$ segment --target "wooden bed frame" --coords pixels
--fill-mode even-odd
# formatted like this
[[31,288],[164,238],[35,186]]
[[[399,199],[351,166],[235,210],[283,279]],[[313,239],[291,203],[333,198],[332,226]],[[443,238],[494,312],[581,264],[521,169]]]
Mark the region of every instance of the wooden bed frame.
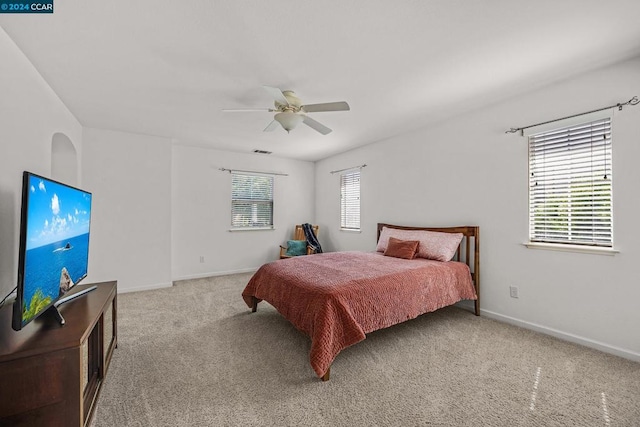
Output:
[[463,233],[463,238],[454,256],[453,260],[463,262],[469,266],[477,297],[474,309],[476,316],[480,316],[480,265],[479,226],[438,227],[421,227],[401,226],[382,223],[377,223],[377,240],[378,242],[383,227],[405,230],[422,230],[438,232],[457,233]]
[[[474,308],[476,317],[480,315],[480,265],[479,226],[439,227],[423,227],[401,226],[383,223],[377,223],[377,242],[379,239],[383,227],[405,230],[417,230],[452,233],[463,233],[463,238],[454,255],[453,260],[460,262],[464,262],[469,268],[477,297]],[[258,303],[261,301],[254,297],[252,299],[252,312],[256,312]],[[328,381],[330,377],[330,366],[326,373],[321,378],[322,381]]]

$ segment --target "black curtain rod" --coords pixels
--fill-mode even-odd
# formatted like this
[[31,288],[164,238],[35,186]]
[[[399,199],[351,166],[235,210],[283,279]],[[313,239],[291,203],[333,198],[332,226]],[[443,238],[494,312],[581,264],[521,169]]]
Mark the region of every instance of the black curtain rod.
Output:
[[522,136],[525,129],[559,121],[584,115],[601,111],[609,109],[616,107],[620,110],[626,105],[637,105],[640,101],[636,95],[628,101],[624,103],[619,103],[610,106],[597,109],[582,113],[564,117],[539,123],[518,128],[511,128],[504,133],[514,133],[520,131]]

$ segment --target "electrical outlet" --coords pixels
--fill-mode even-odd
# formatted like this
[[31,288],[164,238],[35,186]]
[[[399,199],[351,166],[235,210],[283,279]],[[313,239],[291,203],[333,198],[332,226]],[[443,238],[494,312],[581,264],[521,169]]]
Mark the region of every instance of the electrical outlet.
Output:
[[200,263],[204,263],[204,256],[200,256]]
[[518,298],[518,287],[514,286],[510,286],[510,297],[514,298]]

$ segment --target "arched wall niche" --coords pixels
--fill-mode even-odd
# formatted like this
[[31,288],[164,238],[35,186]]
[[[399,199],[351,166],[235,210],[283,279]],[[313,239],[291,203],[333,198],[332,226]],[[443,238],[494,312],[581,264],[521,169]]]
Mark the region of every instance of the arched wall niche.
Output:
[[71,140],[64,133],[55,133],[52,138],[51,157],[51,175],[53,179],[69,185],[78,186],[78,162],[76,149]]

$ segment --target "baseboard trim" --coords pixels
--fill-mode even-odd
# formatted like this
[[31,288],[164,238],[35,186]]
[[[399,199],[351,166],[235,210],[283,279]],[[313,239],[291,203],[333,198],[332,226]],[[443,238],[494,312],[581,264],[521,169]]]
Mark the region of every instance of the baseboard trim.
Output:
[[260,267],[253,267],[249,268],[234,270],[222,271],[214,272],[210,272],[184,276],[173,278],[173,282],[185,280],[199,279],[203,278],[219,276],[223,276],[235,274],[248,273],[252,273],[256,271]]
[[555,337],[567,341],[578,344],[604,352],[628,359],[636,362],[640,362],[640,354],[635,352],[593,340],[580,336],[537,324],[497,313],[489,310],[481,309],[481,314],[489,318],[521,327]]
[[124,288],[118,286],[118,293],[124,293],[144,291],[159,289],[172,287],[174,283],[170,282],[166,282],[164,283],[153,284],[134,287],[130,287]]
[[175,278],[170,282],[123,288],[118,287],[118,293],[124,293],[144,291],[166,288],[172,287],[175,281],[197,279],[218,276],[222,276],[234,274],[249,273],[255,272],[259,267],[250,268],[224,271],[203,273],[194,275],[191,275]]

